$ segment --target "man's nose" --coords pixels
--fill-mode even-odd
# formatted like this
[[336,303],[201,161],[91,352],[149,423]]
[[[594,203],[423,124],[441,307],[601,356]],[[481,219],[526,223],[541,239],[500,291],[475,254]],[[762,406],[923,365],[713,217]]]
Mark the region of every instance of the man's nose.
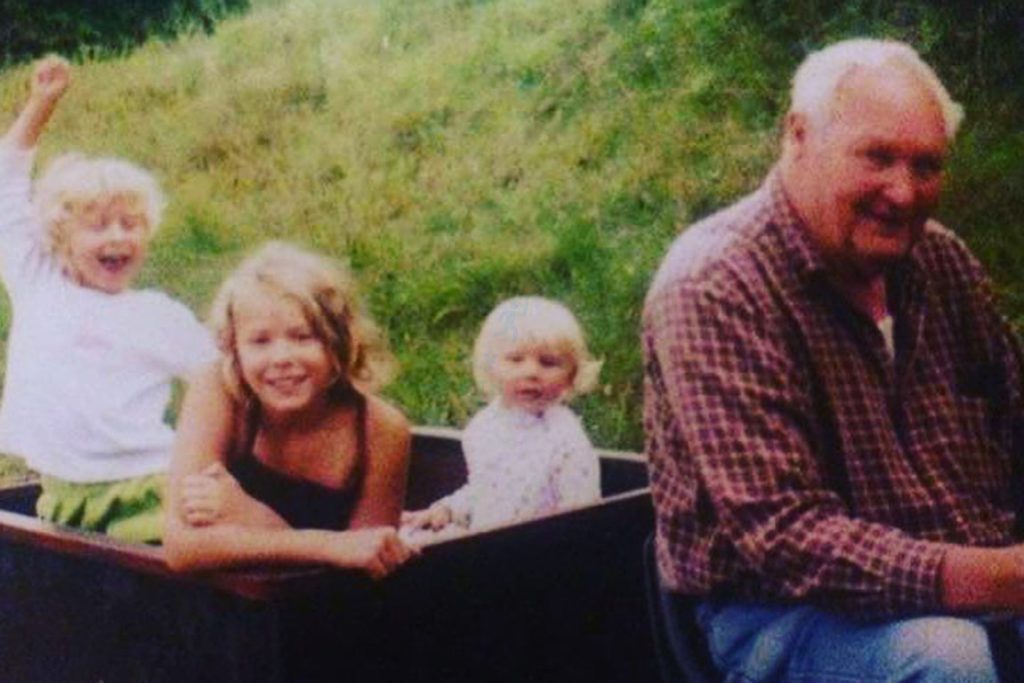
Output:
[[915,177],[912,169],[906,164],[896,164],[890,170],[886,179],[885,196],[895,206],[908,207],[914,203],[918,194],[918,181]]

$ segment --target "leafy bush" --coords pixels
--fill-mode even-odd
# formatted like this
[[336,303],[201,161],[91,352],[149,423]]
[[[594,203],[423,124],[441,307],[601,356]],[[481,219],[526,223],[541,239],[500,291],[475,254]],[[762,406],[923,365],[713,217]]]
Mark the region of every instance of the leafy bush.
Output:
[[72,0],[0,0],[0,65],[26,60],[51,52],[72,56],[120,54],[152,37],[170,38],[185,30],[212,31],[217,20],[232,12],[247,9],[249,0]]
[[810,50],[837,39],[860,35],[893,37],[913,44],[927,61],[935,66],[951,91],[970,101],[979,101],[998,106],[1011,93],[1018,107],[1024,93],[1024,82],[1019,77],[1024,71],[1024,42],[1020,38],[1024,28],[1024,4],[1019,0],[992,0],[982,3],[967,3],[956,0],[937,0],[933,2],[878,0],[850,0],[844,4],[823,0],[742,0],[746,14],[757,25],[763,28],[766,37],[789,47],[796,61]]

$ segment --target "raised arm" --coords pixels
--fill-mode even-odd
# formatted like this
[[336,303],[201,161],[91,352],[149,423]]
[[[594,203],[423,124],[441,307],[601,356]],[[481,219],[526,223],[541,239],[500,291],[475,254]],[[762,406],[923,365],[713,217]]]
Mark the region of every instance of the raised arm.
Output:
[[51,56],[38,61],[34,68],[30,83],[30,95],[23,109],[5,136],[5,142],[18,149],[30,149],[35,147],[42,132],[71,81],[70,65],[60,57]]

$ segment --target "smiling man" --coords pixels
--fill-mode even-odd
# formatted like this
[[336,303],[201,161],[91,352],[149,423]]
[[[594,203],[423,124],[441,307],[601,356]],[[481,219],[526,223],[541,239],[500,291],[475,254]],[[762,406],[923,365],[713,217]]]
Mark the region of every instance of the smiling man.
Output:
[[906,44],[852,39],[810,55],[794,77],[791,108],[786,117],[782,157],[759,191],[689,229],[674,243],[648,294],[644,313],[645,423],[657,515],[659,568],[667,587],[703,598],[697,613],[718,666],[745,681],[995,681],[996,677],[985,627],[971,616],[987,610],[1024,611],[1024,550],[1017,543],[1016,499],[1024,487],[1015,475],[1022,410],[1019,342],[994,307],[985,273],[960,240],[930,217],[940,196],[944,162],[962,114],[932,71]]

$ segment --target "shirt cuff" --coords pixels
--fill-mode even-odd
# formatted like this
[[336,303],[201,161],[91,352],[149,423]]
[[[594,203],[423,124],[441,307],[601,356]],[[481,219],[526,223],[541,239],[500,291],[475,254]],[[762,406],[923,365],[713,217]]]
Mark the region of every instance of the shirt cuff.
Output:
[[941,587],[941,568],[948,549],[948,545],[936,542],[920,541],[909,546],[904,554],[899,555],[898,561],[893,567],[887,600],[894,613],[919,612],[933,612],[943,609],[943,599]]

